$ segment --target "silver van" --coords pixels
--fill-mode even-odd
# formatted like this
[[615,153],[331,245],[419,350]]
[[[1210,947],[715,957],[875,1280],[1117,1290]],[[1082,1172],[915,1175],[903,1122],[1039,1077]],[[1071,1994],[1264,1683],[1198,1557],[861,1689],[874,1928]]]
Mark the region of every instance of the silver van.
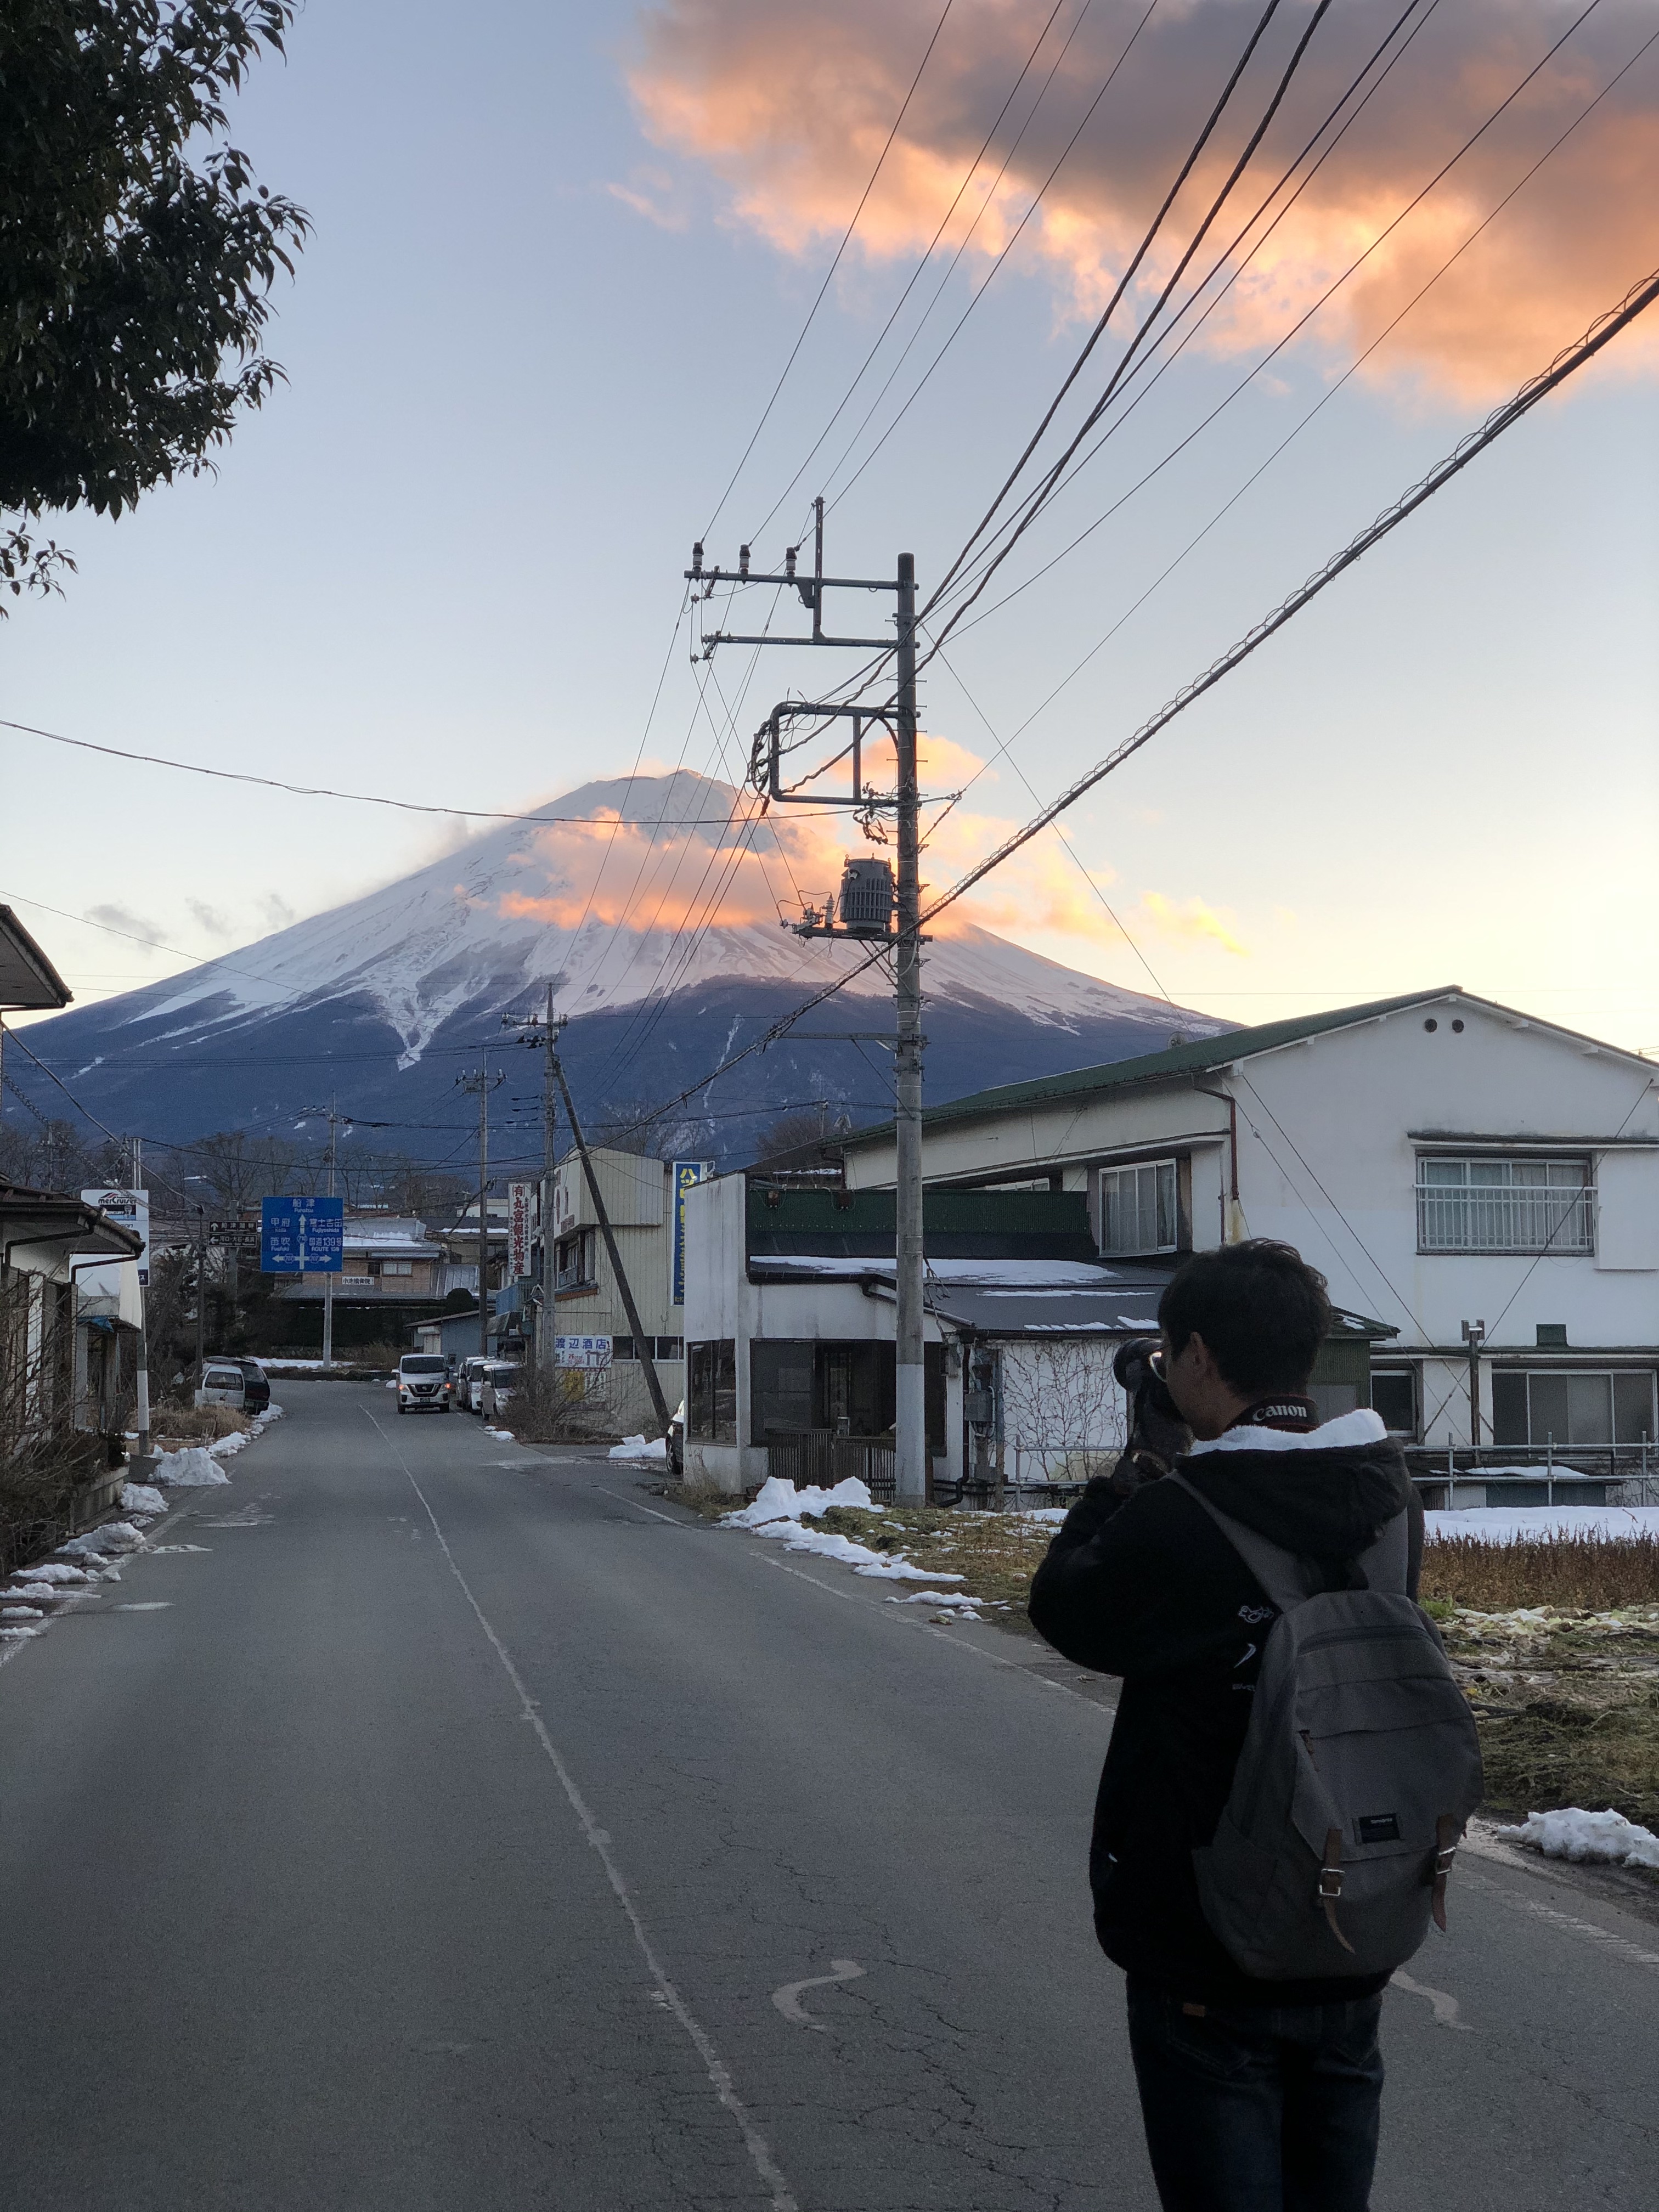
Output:
[[224,1406],[240,1411],[246,1409],[246,1379],[239,1363],[231,1360],[208,1358],[204,1364],[201,1382],[194,1392],[193,1403],[198,1409],[210,1406]]

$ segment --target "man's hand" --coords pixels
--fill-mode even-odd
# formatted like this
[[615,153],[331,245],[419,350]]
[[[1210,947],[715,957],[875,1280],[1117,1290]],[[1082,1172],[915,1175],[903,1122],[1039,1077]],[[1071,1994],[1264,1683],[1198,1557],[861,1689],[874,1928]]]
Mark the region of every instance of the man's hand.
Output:
[[1129,1437],[1112,1480],[1112,1486],[1125,1496],[1169,1473],[1175,1462],[1190,1449],[1194,1437],[1152,1362],[1159,1348],[1157,1340],[1141,1337],[1122,1345],[1115,1358],[1114,1372],[1130,1400]]

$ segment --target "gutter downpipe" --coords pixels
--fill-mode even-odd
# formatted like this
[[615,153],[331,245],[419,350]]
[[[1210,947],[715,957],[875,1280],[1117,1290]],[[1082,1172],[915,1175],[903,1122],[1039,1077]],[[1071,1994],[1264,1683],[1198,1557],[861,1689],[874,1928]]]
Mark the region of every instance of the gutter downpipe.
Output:
[[1194,1083],[1189,1087],[1195,1094],[1208,1097],[1225,1103],[1230,1110],[1228,1135],[1230,1172],[1228,1194],[1230,1210],[1224,1222],[1223,1244],[1239,1241],[1236,1233],[1240,1201],[1237,1099],[1230,1091],[1211,1089]]

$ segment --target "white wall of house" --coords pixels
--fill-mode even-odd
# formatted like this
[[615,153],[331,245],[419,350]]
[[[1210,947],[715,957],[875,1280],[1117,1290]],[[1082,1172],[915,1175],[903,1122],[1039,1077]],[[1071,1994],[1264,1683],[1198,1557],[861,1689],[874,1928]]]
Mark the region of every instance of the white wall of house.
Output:
[[[1468,1443],[1471,1422],[1462,1323],[1485,1321],[1487,1348],[1481,1368],[1482,1441],[1490,1441],[1494,1372],[1652,1370],[1659,1353],[1659,1067],[1462,993],[1449,992],[1372,1018],[1207,1069],[934,1123],[924,1134],[924,1171],[928,1182],[1008,1180],[1046,1171],[1098,1184],[1101,1170],[1169,1157],[1180,1164],[1183,1247],[1203,1249],[1245,1235],[1284,1239],[1327,1275],[1334,1303],[1396,1328],[1397,1340],[1375,1348],[1376,1367],[1394,1358],[1416,1370],[1419,1433],[1427,1443]],[[1549,1249],[1427,1250],[1419,1218],[1419,1181],[1463,1162],[1536,1164],[1551,1159],[1586,1164],[1591,1188],[1580,1211],[1588,1249],[1571,1249],[1571,1232]],[[851,1147],[847,1178],[855,1188],[891,1185],[891,1142]],[[1237,1111],[1238,1206],[1231,1206],[1228,1100],[1205,1092],[1226,1092]],[[1476,1200],[1444,1202],[1439,1220],[1480,1218]]]
[[[685,1445],[686,1478],[737,1492],[766,1479],[768,1451],[750,1436],[750,1345],[757,1340],[839,1342],[892,1342],[896,1334],[896,1308],[890,1298],[868,1295],[857,1282],[809,1280],[799,1283],[751,1281],[747,1263],[745,1178],[738,1173],[706,1181],[686,1194],[686,1347],[697,1343],[732,1340],[736,1351],[736,1442],[717,1443],[691,1436],[689,1421]],[[945,1472],[956,1478],[961,1470],[962,1377],[946,1366]],[[944,1341],[938,1322],[929,1318],[923,1329],[926,1342]]]

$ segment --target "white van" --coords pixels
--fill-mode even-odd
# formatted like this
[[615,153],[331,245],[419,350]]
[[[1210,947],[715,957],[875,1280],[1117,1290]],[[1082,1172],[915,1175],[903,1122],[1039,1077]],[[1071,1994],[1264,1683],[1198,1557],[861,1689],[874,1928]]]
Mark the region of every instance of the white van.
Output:
[[426,1353],[405,1355],[400,1361],[397,1378],[398,1411],[400,1415],[411,1411],[449,1411],[449,1401],[446,1362],[442,1355]]
[[210,1406],[224,1406],[241,1412],[246,1407],[246,1381],[239,1362],[210,1359],[204,1363],[201,1382],[194,1392],[193,1403],[198,1409]]

